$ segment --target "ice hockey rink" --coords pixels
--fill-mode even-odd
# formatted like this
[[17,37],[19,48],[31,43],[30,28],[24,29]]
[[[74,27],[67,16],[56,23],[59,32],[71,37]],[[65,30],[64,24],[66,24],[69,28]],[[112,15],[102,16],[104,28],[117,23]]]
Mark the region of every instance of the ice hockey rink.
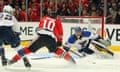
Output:
[[[25,68],[23,63],[21,59],[18,63],[17,63],[13,65],[9,66],[8,66],[5,68],[2,67],[0,62],[0,70],[1,70],[0,72],[120,72],[120,54],[119,52],[115,52],[115,56],[113,57],[110,56],[92,55],[82,58],[75,57],[74,55],[73,55],[75,59],[77,64],[73,64],[64,60],[65,59],[55,58],[57,57],[52,57],[51,53],[50,55],[51,55],[50,57],[52,58],[38,59],[34,60],[33,58],[37,57],[35,56],[40,57],[36,54],[33,54],[29,56],[28,56],[32,65],[32,68],[31,69],[27,69]],[[8,58],[10,59],[15,53],[16,52],[12,49],[7,49],[6,52]],[[44,58],[44,55],[43,56]]]

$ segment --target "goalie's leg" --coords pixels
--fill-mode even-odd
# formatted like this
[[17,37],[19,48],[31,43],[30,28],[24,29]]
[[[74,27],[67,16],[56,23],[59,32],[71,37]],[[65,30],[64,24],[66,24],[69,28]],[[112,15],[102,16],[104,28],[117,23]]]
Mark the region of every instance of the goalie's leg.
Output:
[[115,54],[104,45],[96,41],[92,41],[92,43],[95,47],[96,49],[97,47],[97,50],[105,52],[113,56]]

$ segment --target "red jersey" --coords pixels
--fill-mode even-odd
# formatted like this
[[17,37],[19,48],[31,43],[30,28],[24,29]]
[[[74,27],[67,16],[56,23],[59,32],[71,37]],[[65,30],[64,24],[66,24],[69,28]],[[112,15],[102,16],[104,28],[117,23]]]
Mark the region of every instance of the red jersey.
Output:
[[63,34],[63,30],[61,22],[57,19],[51,18],[48,16],[43,17],[40,21],[39,28],[41,29],[37,32],[41,34],[46,34],[51,36],[57,39],[57,42],[61,42],[62,40]]

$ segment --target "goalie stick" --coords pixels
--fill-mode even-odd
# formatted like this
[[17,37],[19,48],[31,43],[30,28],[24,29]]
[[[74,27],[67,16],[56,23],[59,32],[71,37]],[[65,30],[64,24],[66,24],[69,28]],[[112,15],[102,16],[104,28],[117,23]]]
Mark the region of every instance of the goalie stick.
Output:
[[87,56],[85,55],[80,55],[76,52],[72,50],[69,50],[70,52],[81,58]]
[[98,45],[102,47],[100,48],[102,48],[111,55],[113,56],[115,54],[104,45],[99,42],[92,40],[92,43]]
[[[45,57],[41,57],[31,58],[31,60],[35,60],[44,59],[55,57],[56,57],[58,56],[53,56],[49,57],[47,56]],[[69,51],[80,58],[85,57],[85,55],[80,55],[76,52],[72,50]]]

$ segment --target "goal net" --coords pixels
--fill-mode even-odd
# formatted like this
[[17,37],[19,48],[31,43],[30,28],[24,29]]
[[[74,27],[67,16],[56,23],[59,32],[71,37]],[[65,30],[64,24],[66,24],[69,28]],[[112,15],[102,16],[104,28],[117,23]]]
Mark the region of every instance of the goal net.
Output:
[[103,37],[105,36],[104,33],[104,17],[100,16],[60,16],[59,18],[61,21],[63,25],[64,33],[65,36],[67,36],[74,33],[74,32],[73,28],[77,26],[79,26],[84,30],[88,30],[92,32],[96,33]]

